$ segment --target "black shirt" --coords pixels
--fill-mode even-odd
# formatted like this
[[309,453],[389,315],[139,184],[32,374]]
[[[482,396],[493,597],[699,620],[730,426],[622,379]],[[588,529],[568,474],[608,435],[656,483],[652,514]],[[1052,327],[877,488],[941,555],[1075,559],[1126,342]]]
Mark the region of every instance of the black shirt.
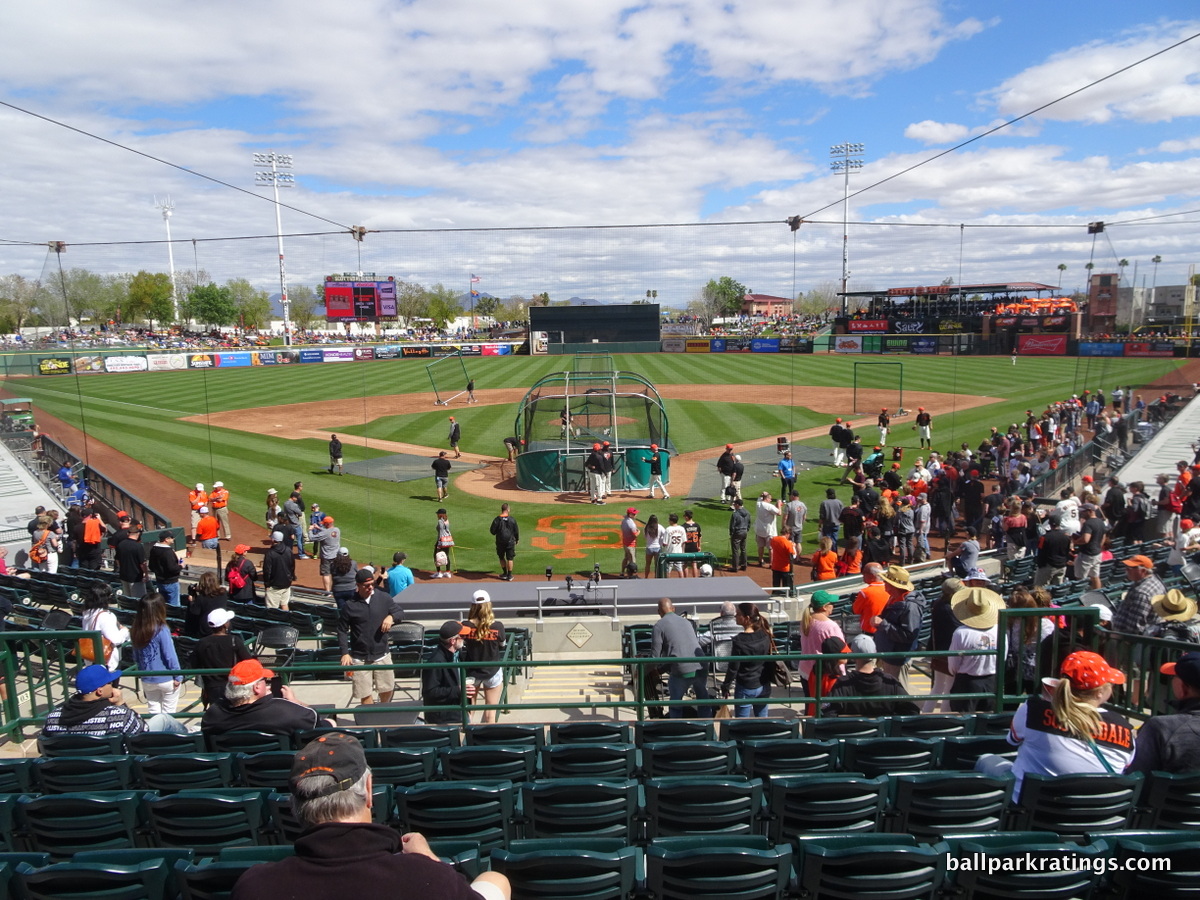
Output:
[[223,697],[218,698],[205,712],[201,721],[201,731],[206,734],[224,734],[231,731],[257,731],[282,735],[323,726],[325,722],[321,720],[313,709],[280,697],[266,695],[253,702],[234,707]]
[[435,477],[447,478],[452,467],[451,461],[444,457],[438,457],[432,461],[431,467],[435,472]]
[[168,584],[177,583],[181,572],[182,568],[175,550],[168,546],[160,546],[156,544],[150,548],[148,563],[150,570],[154,575],[157,582],[161,584]]
[[343,655],[348,654],[357,659],[374,660],[384,656],[388,651],[388,635],[380,629],[384,619],[390,615],[394,623],[403,619],[403,610],[393,597],[380,590],[376,590],[364,601],[357,593],[342,606],[337,632],[340,650]]
[[128,582],[137,582],[144,579],[147,556],[145,546],[138,540],[127,535],[116,546],[116,558],[120,580]]

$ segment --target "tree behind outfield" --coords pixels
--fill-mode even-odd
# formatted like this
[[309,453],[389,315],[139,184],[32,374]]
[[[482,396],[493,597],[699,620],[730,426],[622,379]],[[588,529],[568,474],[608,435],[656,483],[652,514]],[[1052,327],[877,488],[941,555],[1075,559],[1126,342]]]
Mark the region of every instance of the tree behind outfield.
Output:
[[228,326],[236,320],[238,312],[228,289],[211,283],[193,288],[186,302],[186,314],[188,318],[212,327]]
[[688,304],[688,313],[699,319],[707,329],[716,318],[739,315],[747,291],[744,285],[729,276],[723,276],[718,279],[712,279],[704,286],[699,295]]
[[457,296],[453,291],[438,283],[428,290],[428,300],[427,315],[438,329],[444,328],[446,324],[458,317],[463,312]]
[[152,328],[155,322],[171,322],[174,316],[171,279],[167,273],[149,273],[143,270],[138,272],[129,283],[127,303],[121,312],[123,322],[149,321]]
[[302,331],[308,331],[313,325],[317,318],[316,310],[317,300],[317,294],[312,288],[306,285],[299,285],[289,290],[290,310],[290,319],[295,329]]
[[269,296],[266,291],[256,290],[247,279],[231,279],[225,284],[242,326],[246,330],[258,330],[268,326],[271,316],[271,306]]

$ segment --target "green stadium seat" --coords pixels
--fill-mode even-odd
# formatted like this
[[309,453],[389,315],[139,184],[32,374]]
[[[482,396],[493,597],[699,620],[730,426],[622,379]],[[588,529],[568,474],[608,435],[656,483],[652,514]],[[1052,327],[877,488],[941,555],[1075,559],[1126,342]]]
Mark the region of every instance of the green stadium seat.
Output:
[[187,752],[135,757],[133,761],[135,775],[140,787],[162,793],[169,793],[187,789],[217,789],[231,787],[234,783],[234,756],[228,753],[197,753]]
[[782,843],[804,834],[873,832],[880,830],[887,798],[888,780],[886,776],[870,778],[846,774],[814,774],[771,777],[766,784],[766,830],[773,843]]
[[466,784],[434,782],[407,787],[401,786],[395,788],[396,807],[399,824],[403,831],[418,831],[431,840],[443,838],[478,841],[481,853],[508,843],[515,835],[516,790],[511,782]]
[[[289,845],[293,843],[307,827],[294,813],[292,795],[273,791],[266,795],[267,815],[270,823],[268,827],[272,837]],[[394,811],[393,787],[385,784],[373,784],[372,821],[378,824],[391,825]],[[247,846],[244,850],[248,853],[257,848]],[[229,853],[238,848],[229,848]],[[222,850],[222,855],[228,851]]]
[[974,716],[941,715],[894,716],[888,723],[888,735],[892,737],[907,737],[933,739],[972,734],[975,726]]
[[1155,771],[1147,777],[1140,802],[1142,812],[1140,825],[1147,828],[1178,830],[1200,830],[1200,772],[1174,773]]
[[102,862],[63,862],[38,868],[22,862],[16,866],[12,881],[19,895],[26,900],[68,900],[73,897],[82,900],[173,900],[173,895],[168,893],[168,870],[161,860],[152,860],[128,865]]
[[657,900],[779,900],[787,896],[793,868],[793,848],[788,844],[770,846],[762,836],[719,835],[681,838],[661,838],[650,843],[646,853],[647,891]]
[[257,861],[245,860],[218,860],[206,859],[197,863],[183,860],[176,862],[173,871],[180,890],[180,900],[228,900],[237,881],[245,871],[257,864]]
[[838,740],[823,741],[791,738],[784,739],[744,740],[738,746],[742,772],[750,777],[762,777],[820,772],[833,772],[838,766],[840,757]]
[[265,821],[265,791],[227,789],[223,790],[186,790],[166,796],[146,795],[142,801],[142,808],[155,846],[191,848],[198,854],[219,852],[223,848],[233,846],[256,845],[263,842],[262,832]]
[[288,789],[295,752],[289,751],[270,751],[251,754],[239,753],[234,756],[238,782],[241,786],[249,788],[264,788],[283,791]]
[[179,734],[167,732],[143,732],[142,734],[125,737],[125,751],[134,756],[151,756],[180,753],[203,753],[206,749],[203,735],[198,732],[185,734]]
[[383,730],[379,733],[379,747],[419,747],[424,746],[438,748],[460,747],[461,729],[457,726],[445,725],[407,725]]
[[464,731],[466,746],[532,746],[539,749],[545,744],[544,728],[541,724],[499,723],[467,725]]
[[144,821],[140,808],[143,793],[124,791],[103,793],[84,792],[36,797],[20,796],[16,804],[16,827],[26,847],[31,850],[50,853],[53,858],[61,860],[85,850],[130,848],[136,846]]
[[509,849],[497,848],[490,855],[492,869],[506,876],[513,886],[513,896],[530,900],[625,900],[631,896],[636,882],[638,851],[632,847],[600,850],[576,844],[568,848],[539,846],[544,842],[515,841]]
[[651,777],[644,784],[647,839],[684,835],[725,834],[749,835],[758,832],[762,811],[763,783],[758,779],[749,779],[742,776]]
[[1170,835],[1114,836],[1115,844],[1113,855],[1115,865],[1110,874],[1111,888],[1116,895],[1128,898],[1166,898],[1195,896],[1200,888],[1200,835],[1175,833]]
[[884,718],[848,717],[825,717],[803,719],[802,732],[804,738],[819,740],[875,737],[885,735],[888,720]]
[[255,731],[231,731],[223,734],[205,734],[209,752],[238,753],[253,754],[274,751],[292,751],[291,736]]
[[541,769],[544,778],[568,778],[589,777],[597,779],[623,779],[633,777],[637,767],[637,751],[633,744],[618,744],[580,743],[570,744],[549,745],[541,749]]
[[112,791],[133,789],[135,782],[133,758],[123,755],[84,757],[68,756],[36,759],[33,771],[35,783],[43,794],[69,793],[80,791]]
[[438,762],[437,751],[431,747],[384,747],[382,748],[369,748],[364,751],[367,762],[372,771],[374,782],[378,784],[411,785],[431,780],[435,777]]
[[697,742],[688,740],[647,743],[641,746],[641,770],[645,777],[680,776],[733,775],[737,762],[736,746],[731,742],[713,741]]
[[[974,900],[1069,900],[1091,897],[1099,881],[1099,869],[1082,867],[1109,855],[1109,847],[1103,840],[1083,845],[1060,840],[1055,835],[1007,833],[972,837],[948,843],[957,865],[947,871],[947,888],[956,896],[970,897]],[[1053,861],[1075,856],[1071,868]],[[995,859],[1012,859],[1015,864],[988,863]],[[1030,859],[1047,861],[1033,866],[1025,862]]]
[[895,775],[890,779],[889,831],[911,835],[920,841],[937,841],[948,835],[985,833],[997,830],[1002,826],[1015,781],[1011,776],[993,778],[981,774],[964,772],[925,772]]
[[860,772],[870,777],[880,775],[933,770],[937,768],[941,747],[940,741],[918,738],[892,737],[846,739],[842,740],[842,770],[849,772]]
[[944,770],[972,771],[979,757],[986,754],[995,754],[1010,759],[1015,759],[1017,748],[1009,743],[1004,735],[978,734],[963,736],[951,736],[942,740],[942,753],[940,766]]
[[629,842],[633,834],[638,808],[638,784],[634,779],[602,780],[593,777],[544,780],[526,783],[520,786],[521,809],[525,836],[530,838],[585,837],[613,837]]
[[106,755],[118,755],[124,752],[124,741],[121,735],[96,736],[81,734],[61,734],[49,735],[41,734],[37,740],[39,754],[44,757],[77,756],[92,757]]
[[1144,782],[1140,773],[1124,775],[1092,774],[1048,777],[1027,774],[1022,781],[1019,801],[1012,811],[1008,826],[1015,830],[1053,831],[1065,838],[1082,839],[1087,832],[1121,830],[1129,825]]
[[297,732],[293,737],[292,744],[294,749],[301,749],[310,742],[325,734],[336,733],[349,734],[358,739],[364,749],[375,748],[379,746],[379,729],[367,727],[320,727],[322,728],[307,729]]
[[700,742],[715,740],[715,729],[713,720],[709,719],[699,720],[673,719],[648,720],[635,723],[636,744],[641,747],[649,743],[658,743],[676,741],[693,741]]
[[485,781],[504,780],[518,782],[533,779],[537,768],[537,747],[531,744],[519,746],[466,746],[454,748],[443,748],[438,751],[441,774],[444,779],[452,781]]
[[789,719],[765,717],[720,719],[719,726],[720,740],[739,743],[750,740],[777,740],[798,738],[800,731],[800,719]]
[[828,898],[859,898],[863,900],[922,900],[936,896],[943,882],[946,863],[944,845],[920,844],[909,835],[824,835],[803,837],[796,842],[798,885],[801,896]]
[[5,758],[0,760],[0,794],[9,793],[25,793],[33,790],[33,766],[36,760],[32,758]]
[[549,745],[588,743],[615,744],[628,744],[633,742],[631,725],[627,723],[582,721],[552,723],[549,727]]

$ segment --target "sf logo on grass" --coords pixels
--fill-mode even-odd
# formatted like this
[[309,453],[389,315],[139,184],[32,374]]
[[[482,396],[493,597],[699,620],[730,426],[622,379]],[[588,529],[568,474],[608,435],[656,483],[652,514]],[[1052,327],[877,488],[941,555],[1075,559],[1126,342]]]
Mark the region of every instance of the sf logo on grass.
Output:
[[620,549],[620,516],[612,514],[601,515],[555,515],[539,519],[535,529],[537,533],[531,544],[538,549],[553,551],[553,557],[560,559],[586,559],[591,551]]

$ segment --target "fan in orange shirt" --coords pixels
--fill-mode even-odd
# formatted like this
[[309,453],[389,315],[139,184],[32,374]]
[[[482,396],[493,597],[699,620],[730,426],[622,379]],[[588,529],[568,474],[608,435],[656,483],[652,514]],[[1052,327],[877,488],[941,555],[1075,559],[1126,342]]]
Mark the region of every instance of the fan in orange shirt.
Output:
[[826,536],[820,539],[818,551],[811,558],[812,569],[811,580],[816,581],[830,580],[836,577],[837,554],[832,550],[832,540]]

